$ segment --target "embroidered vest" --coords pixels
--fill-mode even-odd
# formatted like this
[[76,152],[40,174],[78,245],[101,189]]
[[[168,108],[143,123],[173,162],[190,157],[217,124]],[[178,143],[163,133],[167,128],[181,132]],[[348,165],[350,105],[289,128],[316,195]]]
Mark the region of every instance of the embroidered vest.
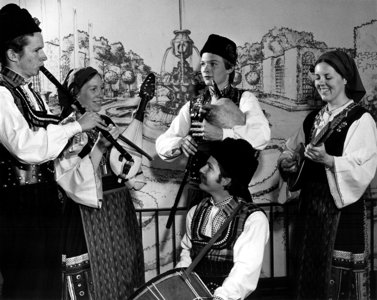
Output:
[[[20,162],[2,145],[0,145],[0,188],[5,188],[30,184],[54,182],[54,165],[52,161],[42,164],[24,164]],[[41,127],[46,128],[48,124],[59,124],[60,118],[56,116],[48,114],[41,98],[33,89],[30,89],[32,92],[42,110],[40,112],[33,109],[27,100],[27,96],[20,86],[13,86],[4,75],[0,74],[0,85],[8,89],[12,95],[15,103],[32,130],[35,130]]]
[[[353,122],[359,119],[366,112],[366,109],[358,105],[352,108],[342,122],[337,126],[329,137],[325,142],[325,148],[328,154],[336,156],[341,156],[343,152],[343,148],[345,139],[349,129]],[[319,182],[327,182],[327,178],[325,173],[325,169],[323,164],[316,163],[310,160],[306,160],[305,167],[310,169],[310,179],[311,181],[315,180]],[[306,146],[310,141],[314,130],[314,122],[319,110],[315,110],[308,115],[305,119],[303,125],[305,136],[305,142]]]
[[[246,220],[251,214],[257,211],[264,211],[253,203],[245,203],[238,213],[233,219],[212,247],[201,260],[195,268],[195,271],[206,284],[209,287],[218,287],[228,275],[233,265],[233,248],[236,241],[243,231]],[[192,241],[191,258],[193,259],[197,256],[205,245],[210,241],[211,237],[205,236],[203,233],[205,227],[208,222],[208,218],[212,205],[209,198],[205,198],[197,207],[193,216],[191,228]],[[224,220],[231,214],[234,208],[238,205],[238,201],[233,199],[222,208],[224,213]]]

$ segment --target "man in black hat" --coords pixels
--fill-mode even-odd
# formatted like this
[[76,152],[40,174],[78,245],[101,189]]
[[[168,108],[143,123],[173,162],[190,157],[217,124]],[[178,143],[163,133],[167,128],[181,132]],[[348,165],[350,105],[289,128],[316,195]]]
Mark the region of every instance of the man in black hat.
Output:
[[[173,121],[169,129],[156,140],[156,148],[157,152],[162,159],[169,161],[176,158],[183,153],[187,156],[195,154],[197,150],[197,143],[193,137],[198,136],[205,140],[210,141],[223,140],[228,137],[237,139],[240,138],[247,140],[255,149],[261,150],[265,148],[270,139],[270,130],[268,122],[264,115],[256,98],[251,92],[238,89],[232,86],[235,74],[235,69],[237,61],[237,48],[235,43],[229,39],[215,34],[211,34],[200,52],[201,56],[201,74],[205,84],[208,88],[203,91],[202,105],[210,103],[214,104],[221,98],[229,98],[236,104],[245,115],[246,121],[244,125],[231,128],[219,128],[207,122],[204,122],[194,129],[194,134],[190,133],[191,123],[192,109],[195,109],[196,98],[184,105],[177,116]],[[220,95],[214,91],[214,82],[220,90]]]
[[244,299],[256,288],[260,274],[263,259],[264,249],[269,237],[269,226],[267,218],[263,211],[253,203],[247,187],[258,166],[258,162],[255,149],[245,140],[228,138],[223,141],[214,143],[210,151],[210,156],[205,166],[200,169],[201,180],[199,188],[208,193],[209,197],[204,198],[198,205],[191,208],[186,217],[186,232],[181,243],[182,249],[180,261],[176,267],[188,267],[192,261],[209,242],[211,238],[228,218],[237,205],[241,203],[242,207],[223,231],[220,236],[194,269],[216,298],[213,299]]
[[31,78],[39,73],[39,69],[47,58],[43,50],[43,41],[41,30],[28,11],[14,4],[8,4],[0,9],[0,60],[2,68],[0,75],[0,186],[0,269],[4,277],[3,294],[4,299],[59,299],[61,290],[60,286],[60,276],[61,254],[59,247],[60,218],[61,210],[57,186],[55,182],[53,161],[62,151],[71,137],[80,132],[97,127],[106,128],[99,115],[89,112],[76,122],[59,125],[60,118],[50,114],[47,104],[31,87]]
[[[180,110],[179,113],[172,122],[168,130],[157,138],[156,143],[156,151],[161,158],[166,161],[171,161],[183,154],[186,156],[194,155],[198,150],[198,139],[205,142],[220,141],[228,137],[236,139],[243,139],[249,142],[255,149],[260,150],[264,149],[270,140],[270,131],[269,124],[261,108],[257,99],[250,91],[240,90],[232,86],[235,74],[235,69],[237,61],[237,48],[235,43],[228,38],[214,34],[211,34],[200,52],[201,56],[200,68],[202,77],[206,86],[199,96],[186,103]],[[196,111],[199,103],[200,107],[219,104],[219,100],[225,98],[231,100],[240,111],[243,116],[243,123],[234,123],[224,128],[210,122],[199,120],[194,117],[198,115]],[[223,119],[232,118],[228,112],[222,115]]]

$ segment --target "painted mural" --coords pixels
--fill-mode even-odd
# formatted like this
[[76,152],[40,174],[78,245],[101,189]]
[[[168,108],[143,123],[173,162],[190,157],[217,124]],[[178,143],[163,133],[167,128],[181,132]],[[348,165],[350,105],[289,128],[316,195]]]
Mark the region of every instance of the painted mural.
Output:
[[[143,158],[142,167],[145,183],[140,189],[131,191],[136,208],[171,208],[183,175],[186,159],[182,157],[171,163],[164,162],[156,155],[154,144],[157,137],[166,130],[180,109],[193,95],[194,89],[202,83],[198,69],[199,49],[209,34],[199,32],[193,20],[187,28],[160,28],[164,38],[165,50],[153,55],[153,64],[148,64],[146,58],[137,50],[124,45],[128,42],[119,32],[119,41],[104,35],[95,36],[90,29],[75,28],[62,37],[53,36],[44,42],[48,59],[45,66],[60,79],[64,79],[70,68],[89,65],[98,69],[103,76],[105,84],[105,97],[102,113],[108,115],[121,129],[126,129],[132,121],[140,99],[138,93],[140,86],[147,75],[152,72],[156,75],[157,81],[155,96],[146,107],[143,127],[143,149],[153,157],[153,161]],[[232,33],[236,34],[239,56],[235,80],[236,87],[251,90],[257,97],[270,123],[272,134],[271,142],[260,155],[260,166],[249,187],[256,203],[283,202],[298,195],[290,194],[281,183],[276,162],[286,140],[296,129],[310,110],[320,107],[322,103],[313,86],[311,67],[320,54],[331,49],[342,48],[355,58],[367,91],[363,103],[377,119],[377,20],[370,17],[348,29],[351,40],[334,42],[330,39],[322,40],[323,32],[302,30],[300,26],[292,27],[277,25],[267,20],[257,38],[246,38],[233,29],[225,32],[218,31],[216,21],[212,18],[213,25],[207,30],[232,37]],[[170,230],[165,229],[168,213],[163,213],[159,218],[160,227],[159,232],[160,241],[155,240],[155,217],[146,215],[142,217],[146,280],[156,275],[156,247],[160,248],[160,259],[158,263],[163,271],[173,267],[172,242],[178,245],[183,232],[184,210],[178,212],[177,227],[174,238]],[[277,216],[273,236],[275,249],[274,266],[276,276],[285,276],[286,266],[278,262],[284,261],[285,251],[285,232],[279,212],[275,212]],[[202,5],[207,14],[216,6],[216,10],[224,19],[230,6],[244,5],[251,11],[245,15],[238,10],[241,20],[247,20],[254,13],[245,1],[235,1],[231,4],[224,1],[211,0]],[[56,90],[41,74],[35,82],[55,113],[59,113]],[[261,276],[270,276],[270,256],[266,256]],[[153,5],[148,6],[146,1],[140,1],[145,13],[152,15]],[[305,15],[292,17],[286,10],[286,18],[300,19],[306,28]],[[185,207],[185,192],[178,206]],[[308,6],[307,10],[313,9],[315,5],[302,0]],[[129,30],[137,34],[138,23]],[[301,1],[286,0],[291,6]],[[320,4],[325,5],[340,1],[324,1]],[[190,11],[191,3],[186,2],[186,12]],[[273,5],[280,5],[275,1],[267,1]],[[149,32],[145,31],[144,35],[147,41]],[[198,43],[193,35],[201,37]],[[373,187],[370,191],[374,196],[376,192]],[[172,4],[177,1],[163,1]],[[249,30],[245,25],[242,30]],[[40,6],[46,5],[42,0]],[[300,11],[307,9],[301,6]]]

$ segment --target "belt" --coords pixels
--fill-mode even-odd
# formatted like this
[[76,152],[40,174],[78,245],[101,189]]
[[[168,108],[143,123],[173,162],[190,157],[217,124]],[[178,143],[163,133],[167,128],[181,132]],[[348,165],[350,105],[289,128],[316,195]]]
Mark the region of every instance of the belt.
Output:
[[40,183],[49,183],[55,181],[55,175],[54,166],[52,161],[38,165],[34,164],[15,164],[15,160],[4,160],[0,162],[0,187],[4,188],[20,186],[35,184]]

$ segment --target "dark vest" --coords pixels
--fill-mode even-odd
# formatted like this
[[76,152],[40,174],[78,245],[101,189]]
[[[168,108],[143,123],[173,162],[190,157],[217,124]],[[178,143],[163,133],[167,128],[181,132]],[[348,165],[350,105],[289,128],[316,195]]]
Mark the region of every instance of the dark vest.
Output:
[[[243,206],[208,252],[206,254],[200,261],[194,270],[209,288],[213,289],[221,285],[224,279],[229,275],[230,271],[234,264],[233,259],[233,248],[236,241],[243,231],[246,220],[251,214],[257,211],[264,211],[253,203],[245,203]],[[193,216],[191,227],[191,236],[192,248],[190,254],[192,259],[194,259],[211,239],[210,237],[205,236],[202,232],[203,227],[206,225],[206,217],[209,213],[212,205],[209,197],[198,204],[198,205]],[[228,217],[239,202],[234,200],[233,200],[222,209]]]
[[[366,109],[358,105],[349,111],[347,115],[344,119],[335,129],[332,133],[327,139],[324,144],[327,153],[334,156],[341,156],[343,152],[344,141],[345,141],[349,128],[353,122],[359,119],[366,112]],[[305,160],[305,168],[310,169],[310,180],[313,181],[313,180],[324,183],[328,181],[325,173],[325,169],[323,165],[324,164],[316,163],[310,160]],[[305,145],[309,144],[311,139],[314,128],[314,122],[319,110],[315,110],[308,114],[304,121],[303,126],[304,131],[305,135]]]
[[[30,184],[54,182],[54,165],[52,161],[42,164],[25,164],[18,161],[4,146],[0,144],[0,188],[5,188],[25,185]],[[27,97],[21,87],[13,86],[4,75],[0,75],[0,85],[8,89],[12,95],[15,103],[29,125],[30,129],[35,130],[41,127],[46,128],[48,124],[59,124],[60,118],[56,116],[48,114],[42,100],[38,94],[31,89],[32,92],[36,98],[39,105],[42,109],[41,111],[35,111],[30,105],[27,100]]]

